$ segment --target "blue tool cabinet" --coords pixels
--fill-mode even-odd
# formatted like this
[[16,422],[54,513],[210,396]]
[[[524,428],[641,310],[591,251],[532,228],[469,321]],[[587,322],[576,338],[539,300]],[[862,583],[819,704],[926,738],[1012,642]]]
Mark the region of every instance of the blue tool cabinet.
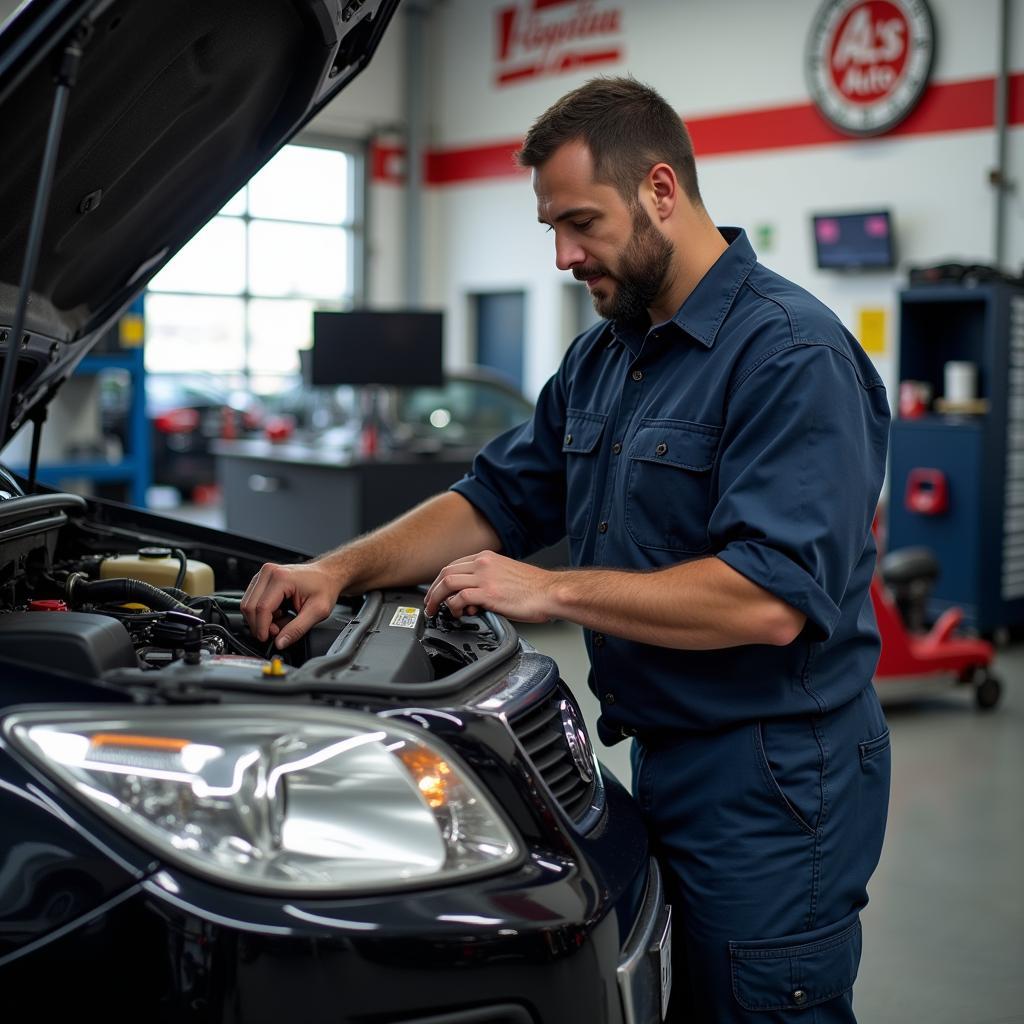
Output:
[[1024,622],[1024,290],[1001,282],[974,286],[922,286],[901,292],[899,381],[914,380],[931,384],[934,396],[942,397],[945,362],[962,359],[977,364],[979,397],[988,404],[984,412],[955,413],[932,410],[920,418],[893,421],[890,452],[889,549],[925,545],[936,554],[942,567],[929,610],[934,617],[950,606],[960,606],[968,624],[985,633]]

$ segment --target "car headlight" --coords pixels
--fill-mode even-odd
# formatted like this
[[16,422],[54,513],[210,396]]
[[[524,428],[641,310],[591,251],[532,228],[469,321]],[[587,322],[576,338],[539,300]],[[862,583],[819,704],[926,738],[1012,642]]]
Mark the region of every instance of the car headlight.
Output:
[[3,723],[8,738],[46,772],[119,827],[167,860],[233,885],[262,891],[332,894],[442,883],[507,867],[519,857],[519,846],[501,816],[459,761],[434,738],[387,719],[364,713],[272,708],[203,708],[201,713],[174,708],[133,709],[118,718],[98,709],[16,713]]

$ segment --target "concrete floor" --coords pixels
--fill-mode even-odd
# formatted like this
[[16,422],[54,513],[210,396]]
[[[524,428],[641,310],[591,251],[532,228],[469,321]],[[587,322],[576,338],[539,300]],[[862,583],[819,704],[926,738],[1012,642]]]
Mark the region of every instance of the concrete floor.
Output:
[[[971,690],[931,684],[910,692],[881,691],[893,739],[893,782],[888,832],[880,864],[869,888],[871,902],[863,913],[864,953],[854,1001],[863,1024],[1007,1024],[1024,1021],[1024,646],[1001,649],[995,667],[1005,686],[1003,702],[992,712],[976,712]],[[558,661],[563,677],[571,684],[592,726],[598,706],[586,687],[586,659],[579,631],[566,623],[520,627],[532,644]],[[598,750],[602,760],[627,786],[631,776],[626,743]]]

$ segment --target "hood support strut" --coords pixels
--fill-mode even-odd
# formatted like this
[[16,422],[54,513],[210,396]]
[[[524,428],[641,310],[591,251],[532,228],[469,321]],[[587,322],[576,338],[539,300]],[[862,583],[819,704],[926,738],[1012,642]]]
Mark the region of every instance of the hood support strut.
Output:
[[35,487],[43,423],[46,419],[47,413],[45,405],[38,412],[32,415],[33,428],[28,479],[28,489],[30,493],[35,491]]
[[[0,386],[0,424],[6,424],[9,418],[18,357],[21,346],[28,302],[38,265],[44,226],[55,174],[58,153],[70,91],[76,80],[85,45],[93,29],[88,22],[81,22],[63,50],[56,76],[56,89],[29,230],[24,263]],[[42,420],[36,418],[33,441],[33,454],[37,457]],[[35,461],[34,457],[30,488],[34,487]]]

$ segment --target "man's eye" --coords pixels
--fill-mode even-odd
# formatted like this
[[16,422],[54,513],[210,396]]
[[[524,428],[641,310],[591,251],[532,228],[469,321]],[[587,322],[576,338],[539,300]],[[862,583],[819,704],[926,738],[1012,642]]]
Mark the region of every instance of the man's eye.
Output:
[[593,223],[593,219],[588,219],[588,220],[577,222],[572,222],[574,228],[578,230],[584,231],[588,229],[591,225]]

